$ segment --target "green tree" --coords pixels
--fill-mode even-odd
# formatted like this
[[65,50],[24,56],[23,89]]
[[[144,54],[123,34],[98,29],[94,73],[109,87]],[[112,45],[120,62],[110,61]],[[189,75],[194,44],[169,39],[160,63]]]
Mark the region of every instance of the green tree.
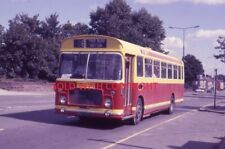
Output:
[[39,77],[39,78],[44,79],[54,80],[56,78],[58,71],[58,66],[59,52],[61,40],[61,26],[59,23],[58,16],[59,18],[58,14],[54,13],[55,14],[52,14],[43,21],[41,21],[40,29],[39,32],[41,36],[45,42],[45,51],[47,52],[45,56],[44,54],[44,58],[46,61],[47,67],[40,72]]
[[225,37],[219,37],[217,41],[219,45],[216,47],[214,48],[219,49],[219,53],[215,55],[214,55],[216,59],[220,59],[221,61],[221,62],[225,63]]
[[9,21],[9,28],[4,33],[4,28],[0,25],[0,53],[1,51],[0,60],[0,75],[5,75],[10,78],[21,77],[21,78],[42,79],[53,80],[56,78],[58,71],[58,64],[60,44],[62,39],[66,37],[81,34],[88,34],[90,30],[88,26],[84,24],[80,23],[73,25],[69,23],[65,24],[61,26],[58,20],[58,15],[55,13],[46,18],[44,21],[40,21],[37,15],[30,17],[26,14],[22,14],[18,15],[13,19]]
[[1,24],[0,27],[0,54],[1,52],[0,57],[0,76],[4,75],[5,73],[5,69],[4,64],[5,66],[5,61],[3,61],[4,57],[5,56],[1,53],[4,53],[5,42],[4,41],[4,37],[5,31],[4,33],[4,28]]
[[86,24],[78,23],[74,25],[73,25],[68,21],[66,24],[62,25],[61,31],[61,35],[63,39],[64,38],[70,37],[75,35],[88,34],[90,33],[90,29]]
[[0,49],[2,47],[3,43],[3,38],[4,32],[4,28],[1,24],[0,27],[0,41],[1,45],[0,43]]
[[191,55],[186,55],[184,58],[185,74],[185,85],[189,87],[192,86],[193,81],[195,81],[196,80],[198,75],[204,74],[204,71],[203,66],[200,60],[198,60],[195,56]]
[[22,15],[15,15],[17,16],[13,19],[9,21],[9,29],[6,31],[5,36],[5,49],[3,53],[4,54],[4,58],[3,60],[5,63],[6,76],[9,77],[19,77],[36,79],[37,78],[40,71],[44,67],[45,61],[45,59],[43,58],[46,53],[42,38],[40,37],[38,33],[40,28],[40,22],[38,19],[38,15],[31,17],[25,14],[20,14]]
[[155,50],[160,52],[164,52],[161,48],[161,41],[164,40],[165,36],[165,31],[162,25],[163,24],[161,20],[159,18],[148,13],[146,9],[142,8],[141,10],[132,14],[132,28],[136,30],[138,32],[133,35],[135,37],[136,35],[136,40],[134,41],[133,42],[141,45],[146,47],[150,47]]
[[102,8],[98,7],[96,11],[91,13],[90,16],[91,21],[90,22],[92,33],[112,36],[143,46],[151,47],[152,49],[157,51],[164,52],[161,48],[161,42],[165,37],[165,32],[163,27],[162,26],[162,21],[157,17],[155,17],[148,13],[145,9],[141,9],[140,11],[136,12],[132,12],[130,7],[126,2],[125,0],[114,0],[106,4],[105,8]]
[[126,33],[130,30],[132,22],[131,17],[131,9],[129,5],[123,0],[114,0],[106,4],[105,8],[102,8],[98,7],[96,12],[92,12],[90,15],[90,20],[91,18],[90,24],[92,28],[93,33],[107,35],[113,36],[124,39],[125,38],[127,37]]

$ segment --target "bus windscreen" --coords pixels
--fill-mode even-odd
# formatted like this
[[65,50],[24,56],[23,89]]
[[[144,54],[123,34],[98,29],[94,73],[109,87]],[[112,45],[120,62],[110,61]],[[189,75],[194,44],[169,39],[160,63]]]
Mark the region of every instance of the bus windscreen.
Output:
[[60,64],[60,72],[59,76],[62,78],[66,78],[85,79],[89,79],[110,80],[121,80],[122,76],[122,59],[120,55],[118,54],[103,54],[93,53],[90,53],[86,54],[63,54],[61,55]]

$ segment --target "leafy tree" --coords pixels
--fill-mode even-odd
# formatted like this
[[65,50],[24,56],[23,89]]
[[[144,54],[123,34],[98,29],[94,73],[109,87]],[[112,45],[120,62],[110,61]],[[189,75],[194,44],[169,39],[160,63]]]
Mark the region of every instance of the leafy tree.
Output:
[[75,35],[88,34],[89,34],[90,30],[88,26],[86,24],[78,23],[74,25],[73,25],[68,21],[67,23],[62,26],[61,30],[61,34],[62,38],[65,38],[70,37]]
[[1,45],[0,46],[2,46],[3,40],[4,28],[1,24],[0,26],[0,37]]
[[216,59],[220,59],[221,61],[221,62],[225,63],[225,37],[219,37],[217,41],[218,43],[220,45],[214,48],[219,49],[219,54],[215,55],[214,55]]
[[143,46],[150,47],[155,50],[160,52],[164,52],[161,48],[161,41],[164,40],[165,36],[165,31],[162,25],[162,21],[159,18],[148,13],[146,9],[142,8],[140,11],[136,12],[133,13],[132,18],[133,29],[136,29],[139,34],[135,34],[133,35],[134,37],[137,35],[138,35],[136,41],[133,41],[133,42],[138,44],[138,43]]
[[82,23],[78,23],[74,25],[74,29],[75,35],[88,34],[90,33],[90,27],[89,29],[88,25]]
[[93,33],[107,35],[115,36],[119,38],[126,38],[126,32],[129,31],[132,23],[131,16],[131,9],[129,5],[123,0],[114,0],[106,4],[105,8],[102,8],[98,7],[96,12],[92,12],[90,15],[91,20],[90,23]]
[[80,34],[88,34],[90,29],[87,25],[80,23],[73,25],[69,23],[66,24],[61,27],[59,23],[57,14],[53,14],[48,17],[43,21],[39,20],[37,15],[30,17],[26,14],[19,14],[13,19],[9,21],[9,29],[4,33],[4,28],[0,25],[0,53],[1,51],[0,60],[0,75],[5,74],[7,77],[12,78],[18,77],[25,78],[37,79],[37,78],[41,79],[54,80],[58,72],[58,64],[60,44],[62,39],[69,36]]
[[[0,26],[0,53],[3,53],[4,51],[4,45],[5,45],[4,41],[4,37],[5,31],[4,33],[4,28],[1,24]],[[2,54],[0,54],[0,76],[5,74],[4,66],[5,62],[3,61],[4,55]]]
[[92,28],[92,33],[96,34],[100,34],[112,36],[143,46],[151,47],[152,49],[157,51],[164,52],[161,48],[161,42],[165,37],[165,32],[163,27],[162,26],[162,22],[158,17],[154,17],[150,14],[144,9],[139,10],[141,11],[136,12],[132,12],[130,7],[126,2],[125,0],[114,0],[106,4],[105,8],[100,8],[98,7],[96,11],[91,13],[90,16],[91,22],[90,20],[90,25]]
[[198,75],[204,74],[204,70],[202,64],[195,56],[191,55],[186,55],[183,60],[184,60],[185,72],[185,85],[188,86],[192,86],[193,81],[195,81],[196,80]]
[[43,58],[46,52],[44,47],[43,40],[38,34],[40,22],[38,19],[38,15],[31,17],[25,14],[20,14],[22,15],[18,15],[13,19],[9,21],[9,28],[6,33],[5,36],[5,49],[4,54],[5,68],[7,73],[5,74],[9,77],[17,77],[30,78],[35,79],[39,73],[42,68],[44,67],[45,61]]
[[58,20],[58,14],[54,13],[55,14],[52,14],[43,21],[41,23],[39,32],[42,38],[44,39],[45,43],[45,51],[47,52],[44,57],[45,61],[46,59],[47,67],[40,72],[39,77],[39,78],[43,79],[47,78],[51,80],[53,80],[56,78],[58,70],[58,65],[59,53],[61,38],[61,27]]

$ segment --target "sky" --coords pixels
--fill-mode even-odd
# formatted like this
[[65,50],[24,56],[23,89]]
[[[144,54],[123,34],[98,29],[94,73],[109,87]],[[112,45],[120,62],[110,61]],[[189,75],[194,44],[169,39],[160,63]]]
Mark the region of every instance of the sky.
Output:
[[[225,0],[126,0],[134,12],[144,8],[154,16],[158,16],[161,21],[162,19],[166,34],[166,38],[163,42],[163,48],[168,51],[170,55],[182,58],[182,49],[183,45],[182,36],[182,30],[175,29],[171,29],[168,27],[190,27],[198,25],[201,26],[198,28],[194,28],[186,30],[185,35],[185,54],[191,54],[201,61],[203,65],[206,74],[213,75],[214,73],[214,69],[217,68],[219,74],[225,74],[225,64],[214,58],[213,55],[218,53],[220,51],[214,48],[218,45],[217,40],[218,36],[225,36]],[[88,24],[90,20],[90,12],[95,11],[97,7],[104,7],[109,0],[34,0],[1,0],[0,11],[0,24],[7,28],[9,20],[14,18],[16,14],[23,13],[27,14],[31,16],[39,13],[39,19],[43,20],[51,14],[56,12],[59,16],[60,23],[65,23],[69,20],[73,24],[80,22]]]

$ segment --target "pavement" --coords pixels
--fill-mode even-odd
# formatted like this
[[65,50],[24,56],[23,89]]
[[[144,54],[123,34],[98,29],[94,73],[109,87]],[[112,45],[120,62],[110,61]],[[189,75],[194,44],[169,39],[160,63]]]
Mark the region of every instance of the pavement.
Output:
[[217,101],[214,107],[214,104],[211,104],[200,108],[199,111],[213,112],[216,113],[225,114],[225,102],[223,101]]
[[2,89],[0,89],[0,96],[11,96],[26,95],[43,95],[54,94],[54,92],[52,91],[38,91],[32,92],[18,91],[10,91]]
[[[225,102],[221,100],[223,97],[222,95],[222,98],[218,100],[218,98],[216,101],[214,106],[214,104],[210,104],[202,107],[198,109],[200,110],[198,111],[212,112],[214,113],[225,114]],[[225,149],[225,135],[223,139],[222,137],[222,140],[218,148],[219,149]],[[219,97],[221,97],[220,95]],[[224,98],[225,100],[225,97]]]
[[225,149],[225,136],[220,144],[218,149]]

